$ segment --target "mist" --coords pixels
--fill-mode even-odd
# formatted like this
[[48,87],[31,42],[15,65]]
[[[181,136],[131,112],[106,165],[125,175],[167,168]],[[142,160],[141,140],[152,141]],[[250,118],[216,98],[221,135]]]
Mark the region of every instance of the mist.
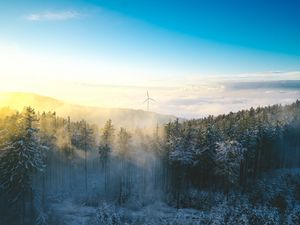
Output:
[[[95,225],[110,224],[187,224],[205,224],[209,221],[222,222],[226,217],[235,222],[234,215],[242,213],[250,224],[255,224],[252,220],[279,223],[280,220],[288,220],[291,215],[298,214],[294,207],[298,202],[300,156],[299,152],[300,104],[298,100],[292,104],[253,108],[223,115],[206,117],[202,119],[181,121],[177,119],[166,123],[145,129],[137,127],[127,128],[115,126],[113,120],[107,120],[103,125],[92,124],[85,120],[74,120],[70,117],[62,117],[53,112],[35,112],[33,108],[28,107],[19,112],[3,108],[0,121],[1,141],[0,161],[1,171],[1,188],[0,215],[4,225],[33,224],[91,224]],[[23,177],[14,172],[23,164],[27,175]],[[26,182],[27,186],[9,185],[15,179]],[[25,159],[12,160],[20,154],[28,154]],[[263,189],[271,189],[275,182],[277,188],[265,193]],[[15,217],[15,212],[21,212],[20,217]],[[27,153],[22,150],[33,149]],[[19,149],[20,142],[24,147]],[[264,211],[264,217],[259,216]]]

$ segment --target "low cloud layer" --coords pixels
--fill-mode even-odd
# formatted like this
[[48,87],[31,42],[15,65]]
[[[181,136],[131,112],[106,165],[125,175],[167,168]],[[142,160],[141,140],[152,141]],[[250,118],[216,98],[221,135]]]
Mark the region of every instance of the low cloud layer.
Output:
[[138,83],[135,83],[122,81],[124,84],[91,82],[87,81],[70,81],[49,80],[46,82],[43,80],[35,79],[35,86],[30,80],[19,83],[14,78],[10,84],[8,78],[4,87],[2,87],[3,91],[16,90],[24,92],[31,92],[64,100],[71,103],[94,106],[113,108],[127,108],[147,110],[147,105],[144,101],[148,90],[151,98],[155,99],[155,102],[150,102],[150,111],[166,114],[171,114],[179,117],[188,118],[198,118],[210,115],[214,115],[223,114],[253,107],[270,105],[275,104],[288,104],[300,99],[300,72],[281,72],[271,73],[267,73],[213,77],[212,76],[200,77],[187,77],[179,79],[151,80],[142,80]]
[[177,88],[177,97],[169,99],[164,102],[164,106],[168,108],[168,111],[178,112],[180,116],[184,116],[192,118],[196,118],[211,115],[215,115],[233,112],[243,109],[247,109],[251,107],[255,107],[276,104],[288,104],[300,99],[300,73],[295,72],[291,73],[275,72],[277,73],[267,73],[264,75],[257,76],[254,74],[243,77],[239,76],[227,76],[210,79],[210,78],[204,79],[202,83],[201,80],[195,80],[186,85],[182,88]]
[[226,87],[236,90],[242,90],[261,89],[281,89],[296,90],[300,90],[300,80],[279,80],[277,81],[263,81],[243,82],[234,82],[226,84]]
[[90,105],[95,101],[99,105],[105,105],[109,107],[118,107],[142,109],[147,110],[147,105],[142,103],[146,97],[146,92],[148,89],[150,96],[157,101],[150,103],[150,110],[162,113],[171,114],[181,117],[194,118],[203,117],[209,115],[216,115],[253,107],[275,104],[287,104],[300,99],[300,73],[296,72],[290,73],[277,72],[275,73],[266,73],[265,80],[262,74],[257,77],[255,73],[246,77],[234,76],[213,77],[200,79],[201,78],[188,78],[180,80],[158,81],[148,82],[148,85],[108,85],[81,83],[73,83],[75,89],[84,91],[94,98],[89,98],[87,104]]

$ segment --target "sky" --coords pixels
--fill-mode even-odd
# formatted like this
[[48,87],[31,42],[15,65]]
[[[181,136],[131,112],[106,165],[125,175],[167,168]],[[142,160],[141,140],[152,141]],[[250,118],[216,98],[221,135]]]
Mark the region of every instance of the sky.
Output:
[[74,103],[97,106],[147,109],[143,103],[147,90],[156,101],[150,106],[150,110],[186,117],[197,117],[234,111],[247,107],[280,103],[290,103],[300,97],[300,15],[300,2],[296,0],[187,0],[183,1],[159,0],[147,0],[57,1],[13,1],[0,0],[0,91],[31,92],[57,98]]

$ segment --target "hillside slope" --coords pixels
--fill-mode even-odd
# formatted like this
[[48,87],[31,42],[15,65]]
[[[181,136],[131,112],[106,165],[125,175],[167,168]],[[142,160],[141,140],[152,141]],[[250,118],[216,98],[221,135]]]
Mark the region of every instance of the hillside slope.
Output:
[[163,124],[176,119],[176,117],[171,115],[165,115],[152,112],[148,112],[141,110],[128,109],[110,108],[92,107],[72,104],[59,100],[52,98],[29,93],[0,93],[0,107],[8,107],[12,109],[21,110],[26,106],[31,106],[38,111],[42,112],[55,111],[58,115],[63,117],[70,116],[72,120],[79,120],[84,119],[91,123],[97,124],[101,126],[109,119],[112,119],[113,122],[117,127],[120,126],[133,128],[138,127],[140,128],[157,126],[155,125],[159,124]]

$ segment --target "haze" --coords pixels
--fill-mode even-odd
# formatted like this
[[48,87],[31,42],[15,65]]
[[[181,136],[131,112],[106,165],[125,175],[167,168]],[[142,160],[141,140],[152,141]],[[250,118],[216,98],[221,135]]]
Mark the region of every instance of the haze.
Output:
[[[266,105],[278,103],[290,103],[299,98],[300,62],[299,29],[298,4],[290,0],[283,9],[280,2],[270,6],[263,3],[257,12],[254,2],[243,5],[231,3],[218,3],[223,7],[215,7],[216,1],[204,5],[194,2],[187,4],[167,1],[163,3],[142,1],[29,1],[25,2],[13,1],[0,1],[1,10],[0,19],[1,32],[0,41],[0,92],[28,92],[56,98],[73,103],[92,106],[120,108],[147,109],[144,103],[147,89],[156,102],[150,105],[150,111],[190,118],[235,111],[252,106]],[[210,15],[218,15],[213,20]]]

